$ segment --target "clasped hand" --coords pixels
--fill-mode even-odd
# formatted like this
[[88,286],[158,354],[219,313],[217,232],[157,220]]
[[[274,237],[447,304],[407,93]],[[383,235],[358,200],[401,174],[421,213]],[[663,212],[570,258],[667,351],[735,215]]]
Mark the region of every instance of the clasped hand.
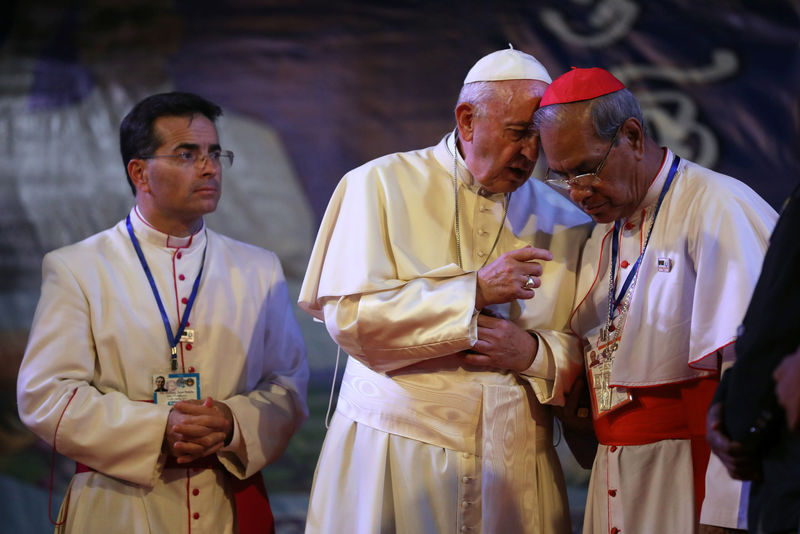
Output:
[[529,368],[533,361],[538,349],[538,339],[508,320],[480,314],[477,321],[478,331],[478,339],[473,346],[473,352],[464,353],[464,361],[472,365],[521,372]]
[[230,408],[224,403],[215,401],[209,396],[205,401],[195,400],[188,400],[180,401],[173,405],[168,418],[164,440],[167,452],[176,458],[179,464],[188,463],[196,459],[213,454],[220,450],[230,438],[233,432],[233,417]]

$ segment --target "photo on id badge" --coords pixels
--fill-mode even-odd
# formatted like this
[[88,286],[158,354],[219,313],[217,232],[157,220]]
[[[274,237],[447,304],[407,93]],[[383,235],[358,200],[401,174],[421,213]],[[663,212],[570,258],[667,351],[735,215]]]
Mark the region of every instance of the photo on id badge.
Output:
[[200,384],[199,373],[164,373],[153,375],[152,382],[154,403],[162,405],[166,405],[170,406],[181,400],[200,399]]

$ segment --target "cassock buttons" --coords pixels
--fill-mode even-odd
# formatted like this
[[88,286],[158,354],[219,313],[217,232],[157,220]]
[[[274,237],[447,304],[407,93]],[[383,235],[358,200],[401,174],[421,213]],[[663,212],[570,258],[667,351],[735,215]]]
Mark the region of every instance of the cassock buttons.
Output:
[[613,527],[610,531],[610,534],[618,534],[622,531],[616,527]]
[[[194,488],[192,492],[193,495],[195,496],[199,495],[200,492],[198,488]],[[190,370],[191,372],[191,369]]]
[[628,261],[624,260],[620,264],[622,268],[626,268],[630,265]]
[[192,345],[191,343],[187,343],[185,346],[186,349],[188,350],[192,350]]
[[181,299],[181,303],[186,304],[188,303],[188,299],[185,297]]
[[633,223],[629,222],[624,225],[625,230],[629,230],[629,231],[633,229],[635,225]]
[[178,279],[182,281],[185,280],[185,276],[182,274],[181,273],[178,277]]
[[[195,372],[195,368],[193,367],[189,367],[188,370],[189,373],[193,373]],[[195,491],[200,491],[196,489],[195,489]],[[195,494],[196,496],[196,493]]]
[[193,515],[193,517],[195,520],[199,519],[200,515],[199,513],[195,512]]
[[612,445],[611,447],[610,445],[610,452],[615,452],[617,450],[617,446],[616,445]]
[[181,259],[182,258],[182,254],[181,252],[177,252],[176,257],[177,259]]
[[609,490],[608,491],[608,495],[612,497],[615,497],[617,492],[615,489],[611,489]]

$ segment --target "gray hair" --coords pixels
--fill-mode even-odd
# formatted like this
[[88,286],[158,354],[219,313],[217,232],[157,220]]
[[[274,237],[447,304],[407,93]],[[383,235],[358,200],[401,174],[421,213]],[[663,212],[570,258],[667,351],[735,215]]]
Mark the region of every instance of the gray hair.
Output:
[[465,84],[461,89],[456,106],[465,103],[471,104],[475,109],[475,116],[479,116],[484,113],[488,102],[495,98],[502,97],[506,97],[509,102],[512,97],[511,91],[507,89],[507,85],[500,83],[488,81],[481,81]]
[[[592,99],[586,103],[596,135],[601,139],[610,140],[621,124],[631,117],[636,118],[642,125],[644,130],[644,120],[640,105],[632,93],[627,88]],[[537,110],[534,116],[534,125],[537,130],[561,121],[572,103],[548,105]]]

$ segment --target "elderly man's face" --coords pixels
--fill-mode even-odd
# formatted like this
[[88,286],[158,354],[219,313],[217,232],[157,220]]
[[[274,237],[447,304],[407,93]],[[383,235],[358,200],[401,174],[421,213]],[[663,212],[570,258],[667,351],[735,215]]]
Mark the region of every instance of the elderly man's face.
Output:
[[547,158],[550,169],[563,178],[569,179],[581,174],[595,172],[607,152],[607,158],[598,176],[599,182],[584,187],[578,186],[570,189],[569,194],[573,201],[596,222],[607,223],[631,216],[644,197],[648,183],[636,178],[636,168],[631,156],[628,134],[625,124],[620,128],[615,143],[610,147],[610,140],[604,140],[597,137],[586,109],[576,106],[574,110],[564,115],[561,121],[542,127],[539,133],[542,148]]
[[461,133],[465,162],[476,180],[486,189],[495,193],[512,192],[521,186],[531,175],[538,156],[538,139],[532,125],[533,114],[536,109],[547,86],[544,82],[532,80],[513,80],[495,83],[504,85],[494,96],[487,101],[483,112],[475,115],[472,120],[472,128],[465,140],[463,129]]

